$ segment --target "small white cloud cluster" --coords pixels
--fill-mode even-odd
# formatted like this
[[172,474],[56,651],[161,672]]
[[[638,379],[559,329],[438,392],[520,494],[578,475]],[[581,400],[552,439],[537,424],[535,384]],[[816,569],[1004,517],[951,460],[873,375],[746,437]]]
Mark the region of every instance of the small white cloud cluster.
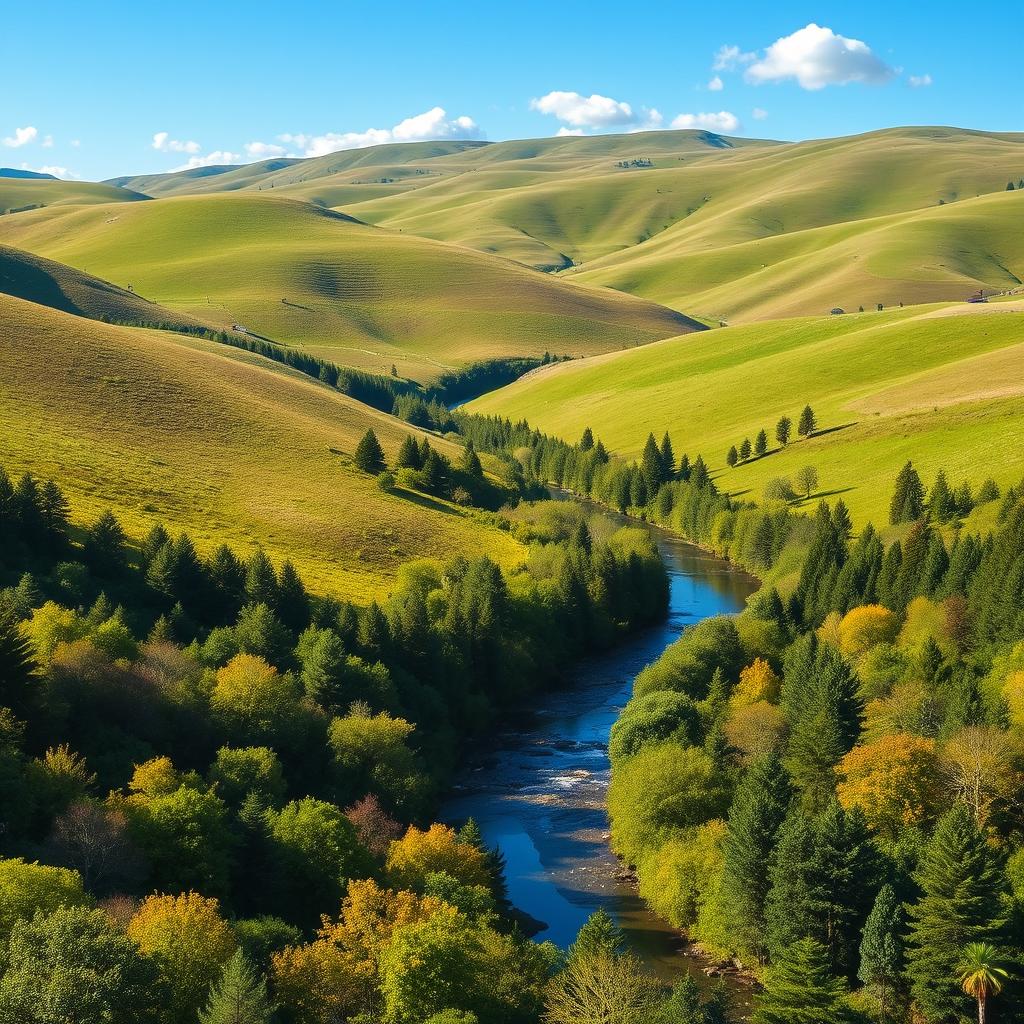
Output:
[[750,62],[744,73],[745,79],[754,85],[794,79],[805,90],[819,90],[830,85],[843,85],[851,83],[883,84],[895,77],[896,71],[879,58],[866,43],[835,33],[832,29],[812,23],[776,41],[765,50],[763,57]]
[[[597,94],[586,96],[576,92],[556,91],[531,101],[531,108],[545,114],[551,115],[564,122],[557,132],[558,137],[585,135],[588,129],[594,131],[617,129],[627,133],[655,130],[663,126],[664,118],[658,110],[651,108],[634,109],[629,103]],[[702,129],[717,132],[737,132],[741,126],[739,118],[728,110],[719,112],[683,113],[672,119],[671,127],[675,129]]]
[[3,145],[10,148],[19,148],[32,142],[38,137],[38,129],[33,126],[27,126],[25,127],[15,128],[13,135],[2,138]]
[[734,45],[722,45],[714,56],[713,71],[733,71],[739,66],[754,62],[758,58],[754,52],[742,52],[739,47]]
[[169,132],[161,131],[153,134],[152,148],[160,152],[169,152],[194,154],[200,151],[200,144],[194,140],[183,141],[170,138]]
[[934,83],[930,73],[918,76],[912,75],[908,77],[908,83],[913,88],[922,88],[930,86]]
[[725,110],[717,112],[684,113],[677,116],[671,123],[672,129],[699,129],[719,133],[734,133],[740,130],[741,126],[740,119],[734,114]]
[[73,179],[78,176],[66,167],[54,165],[32,166],[24,161],[21,165],[21,169],[44,174],[49,174],[61,179]]
[[323,134],[287,133],[278,136],[276,142],[253,141],[245,145],[247,153],[256,160],[285,155],[312,157],[321,156],[339,151],[364,148],[380,144],[448,139],[480,139],[485,135],[473,119],[465,115],[449,118],[444,108],[436,106],[427,111],[407,118],[390,128],[370,128],[364,131],[339,133],[329,132]]

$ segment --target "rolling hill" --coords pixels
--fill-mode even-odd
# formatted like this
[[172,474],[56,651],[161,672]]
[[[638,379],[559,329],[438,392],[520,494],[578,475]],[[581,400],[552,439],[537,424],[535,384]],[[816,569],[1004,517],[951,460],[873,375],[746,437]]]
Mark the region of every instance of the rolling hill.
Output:
[[54,206],[139,202],[149,197],[131,190],[106,184],[86,182],[68,181],[52,178],[17,178],[0,176],[0,216]]
[[[372,426],[390,457],[411,427],[262,358],[218,344],[167,332],[106,325],[6,295],[0,295],[0,462],[12,474],[28,468],[41,476],[54,475],[66,490],[77,518],[90,519],[109,506],[137,537],[159,520],[172,529],[187,529],[204,551],[225,540],[241,553],[261,544],[275,559],[292,558],[310,585],[320,591],[365,601],[386,591],[399,565],[413,557],[487,553],[506,566],[519,561],[520,548],[509,536],[456,506],[424,497],[382,493],[374,479],[354,469],[349,459],[360,436]],[[445,451],[449,443],[433,439]]]
[[111,206],[54,207],[0,220],[0,241],[92,273],[178,312],[225,328],[239,323],[252,334],[303,347],[323,358],[383,374],[394,364],[401,374],[425,381],[447,368],[491,357],[557,354],[584,355],[642,344],[702,326],[676,312],[633,297],[556,280],[502,259],[360,223],[347,216],[283,197],[234,192]]
[[[822,494],[841,495],[858,523],[886,524],[894,474],[909,459],[918,467],[927,486],[942,467],[956,484],[966,479],[975,487],[990,475],[1003,486],[1024,476],[1024,449],[1019,445],[1024,415],[1024,299],[980,305],[943,305],[839,317],[793,319],[737,326],[544,369],[469,404],[470,411],[527,419],[541,429],[574,441],[588,424],[617,453],[637,457],[649,432],[670,431],[677,452],[702,455],[724,490],[760,501],[765,483],[812,464],[818,471]],[[819,434],[780,449],[774,439],[774,425],[783,414],[796,421],[805,402],[818,414]],[[765,428],[772,445],[767,456],[727,469],[726,451]]]

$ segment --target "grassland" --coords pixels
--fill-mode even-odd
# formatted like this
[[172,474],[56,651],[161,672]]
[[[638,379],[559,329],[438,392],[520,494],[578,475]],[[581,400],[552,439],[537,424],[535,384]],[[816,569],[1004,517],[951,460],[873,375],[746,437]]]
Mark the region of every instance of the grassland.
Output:
[[[927,486],[942,467],[956,484],[965,479],[977,486],[990,474],[1003,486],[1024,476],[1024,448],[1020,443],[1024,412],[1024,300],[979,306],[944,305],[840,317],[806,318],[738,326],[662,342],[645,348],[547,368],[472,403],[470,410],[527,419],[540,428],[574,441],[588,424],[620,455],[638,456],[649,431],[670,432],[678,452],[703,455],[724,490],[759,500],[769,479],[794,476],[801,466],[814,465],[820,477],[820,494],[842,495],[857,521],[885,524],[894,475],[908,458],[918,467]],[[806,402],[817,412],[820,433],[779,450],[774,441],[774,424],[785,414],[795,421]],[[730,446],[755,437],[760,428],[767,430],[773,449],[764,457],[728,470],[724,459]]]
[[136,537],[160,520],[172,529],[187,529],[203,550],[225,540],[242,553],[260,544],[276,559],[290,557],[317,590],[365,601],[386,591],[399,565],[413,557],[487,553],[506,566],[519,561],[520,549],[507,535],[455,506],[425,498],[385,494],[349,461],[357,440],[371,425],[391,456],[409,427],[281,366],[224,346],[167,332],[105,325],[0,294],[0,463],[13,473],[26,469],[56,478],[66,487],[76,518],[89,519],[110,506]]
[[394,364],[402,375],[425,381],[447,368],[490,357],[556,354],[584,355],[619,349],[674,335],[698,325],[678,313],[626,295],[560,281],[502,259],[360,223],[348,217],[303,202],[252,192],[183,197],[114,206],[54,207],[0,219],[0,240],[109,280],[180,313],[224,328],[238,322],[254,334],[307,349],[320,357],[383,374]]
[[52,179],[21,179],[0,177],[0,216],[35,209],[54,206],[140,202],[148,197],[132,190],[100,183],[67,181]]

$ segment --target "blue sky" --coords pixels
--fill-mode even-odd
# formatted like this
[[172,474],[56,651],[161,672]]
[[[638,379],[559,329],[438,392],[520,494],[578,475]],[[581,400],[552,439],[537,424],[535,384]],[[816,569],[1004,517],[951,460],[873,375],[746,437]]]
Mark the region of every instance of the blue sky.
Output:
[[0,165],[54,169],[57,174],[88,179],[165,170],[207,162],[242,162],[274,153],[308,155],[380,141],[434,137],[515,138],[673,127],[707,127],[732,134],[793,140],[849,134],[903,124],[946,124],[1000,131],[1024,131],[1018,34],[1000,7],[974,23],[962,5],[866,1],[858,3],[538,3],[356,3],[309,0],[122,5],[51,0],[43,5],[9,4],[0,46]]

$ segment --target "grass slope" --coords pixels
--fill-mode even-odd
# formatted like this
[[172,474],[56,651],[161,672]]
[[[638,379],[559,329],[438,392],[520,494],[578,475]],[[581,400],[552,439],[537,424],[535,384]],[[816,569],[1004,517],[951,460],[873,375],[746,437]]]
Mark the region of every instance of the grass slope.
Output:
[[61,480],[78,516],[91,518],[110,506],[135,536],[162,520],[172,529],[187,529],[205,550],[224,540],[241,552],[262,544],[275,559],[292,558],[310,584],[322,591],[362,600],[383,593],[400,564],[413,557],[488,553],[507,566],[519,559],[519,547],[506,535],[452,505],[423,498],[386,495],[349,461],[359,436],[371,425],[391,457],[406,431],[405,425],[273,363],[227,347],[166,332],[100,324],[5,295],[0,297],[0,463],[13,472],[26,469]]
[[278,196],[234,193],[176,198],[114,207],[63,207],[31,212],[0,221],[0,240],[111,280],[176,311],[222,327],[238,322],[253,333],[287,344],[301,345],[319,356],[380,373],[396,364],[401,374],[425,381],[447,367],[502,355],[591,354],[649,342],[700,326],[675,312],[633,297],[559,281],[504,260],[428,240],[366,226],[340,214]]
[[[955,484],[966,478],[976,486],[990,474],[1002,485],[1024,476],[1024,450],[1019,443],[1024,416],[1024,300],[980,306],[938,306],[841,317],[797,319],[745,325],[657,343],[645,348],[547,368],[472,403],[470,410],[527,419],[542,429],[575,441],[587,424],[621,455],[638,456],[649,431],[670,432],[677,451],[703,455],[723,489],[759,500],[766,481],[793,474],[805,464],[817,468],[823,493],[843,496],[857,521],[885,524],[894,475],[908,458],[918,466],[927,487],[943,467]],[[778,451],[773,428],[783,414],[795,420],[808,401],[815,408],[822,433]],[[773,444],[769,455],[729,470],[724,463],[729,446],[754,437],[763,426]]]
[[98,183],[66,181],[55,179],[25,179],[0,177],[0,216],[52,206],[138,202],[148,197],[132,190]]

